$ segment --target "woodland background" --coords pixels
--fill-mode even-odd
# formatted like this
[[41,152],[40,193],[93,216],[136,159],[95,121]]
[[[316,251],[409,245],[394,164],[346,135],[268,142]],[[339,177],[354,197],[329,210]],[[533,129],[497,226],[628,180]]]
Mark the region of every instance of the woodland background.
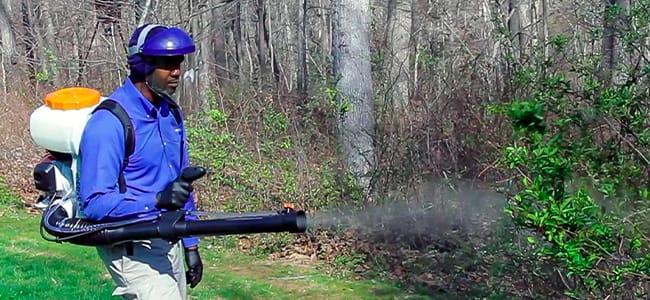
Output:
[[649,207],[650,122],[649,118],[650,0],[467,0],[233,0],[140,0],[134,1],[2,0],[0,7],[1,51],[0,62],[0,124],[3,178],[26,199],[35,199],[31,186],[31,167],[41,154],[31,142],[27,128],[29,114],[49,91],[68,86],[89,86],[108,94],[127,76],[126,45],[133,29],[144,22],[180,26],[193,34],[198,51],[187,60],[178,98],[187,114],[193,162],[213,169],[201,189],[199,207],[208,210],[250,210],[274,207],[289,200],[318,215],[319,229],[297,238],[289,235],[241,238],[241,248],[277,256],[302,256],[331,263],[336,273],[390,277],[448,298],[539,299],[559,298],[636,299],[650,298]]

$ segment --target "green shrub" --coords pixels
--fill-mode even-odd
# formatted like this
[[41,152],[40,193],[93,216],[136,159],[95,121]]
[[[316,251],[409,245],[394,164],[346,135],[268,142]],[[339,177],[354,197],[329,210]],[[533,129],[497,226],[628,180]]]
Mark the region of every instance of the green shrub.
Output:
[[[493,108],[509,117],[513,130],[512,143],[503,149],[502,165],[515,173],[515,188],[506,211],[520,228],[530,229],[529,243],[535,245],[540,259],[556,261],[571,284],[565,294],[572,297],[581,298],[588,294],[607,293],[624,290],[625,279],[631,282],[650,279],[650,242],[647,234],[650,223],[646,218],[638,216],[650,208],[648,185],[650,142],[650,110],[646,102],[650,97],[647,73],[628,73],[625,77],[631,79],[619,85],[608,85],[597,77],[598,70],[591,57],[579,57],[571,64],[571,71],[551,71],[547,69],[548,61],[534,63],[518,70],[512,82],[526,96]],[[562,53],[566,38],[558,37],[552,39],[556,51]]]

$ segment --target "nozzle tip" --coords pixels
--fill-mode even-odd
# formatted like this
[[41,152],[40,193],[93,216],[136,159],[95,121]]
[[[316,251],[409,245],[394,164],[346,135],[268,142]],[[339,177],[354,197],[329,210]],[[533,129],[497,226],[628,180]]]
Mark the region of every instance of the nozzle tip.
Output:
[[308,220],[304,211],[298,211],[296,214],[296,233],[301,233],[306,232],[307,229],[309,224]]

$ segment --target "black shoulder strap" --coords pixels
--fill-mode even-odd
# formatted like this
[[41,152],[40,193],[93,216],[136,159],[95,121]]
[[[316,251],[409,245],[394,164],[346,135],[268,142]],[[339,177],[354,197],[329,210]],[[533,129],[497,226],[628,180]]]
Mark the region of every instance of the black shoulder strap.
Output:
[[[180,106],[175,103],[169,103],[169,108],[173,115],[178,125],[182,128],[184,127],[183,122],[183,116],[181,111]],[[184,137],[181,137],[180,148],[180,166],[182,166],[184,158]]]
[[121,105],[115,101],[110,99],[106,99],[99,104],[95,109],[93,113],[99,110],[107,110],[117,117],[123,127],[125,135],[125,154],[122,163],[118,180],[118,184],[120,193],[126,193],[126,184],[124,176],[124,171],[129,161],[129,157],[133,154],[135,147],[135,134],[133,126],[128,115]]
[[181,125],[183,121],[183,118],[180,107],[175,103],[168,103],[169,110],[170,110],[179,126],[180,125]]

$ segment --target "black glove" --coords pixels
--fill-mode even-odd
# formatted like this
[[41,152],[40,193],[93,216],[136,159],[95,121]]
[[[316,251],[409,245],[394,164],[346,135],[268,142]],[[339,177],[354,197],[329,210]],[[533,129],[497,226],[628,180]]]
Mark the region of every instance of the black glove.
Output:
[[182,180],[180,176],[169,184],[168,184],[166,188],[162,191],[157,194],[156,199],[156,207],[159,209],[176,210],[184,207],[193,188],[191,184]]
[[156,208],[160,209],[175,210],[183,208],[188,200],[189,195],[193,191],[192,182],[206,174],[205,169],[198,167],[186,167],[182,172],[180,176],[167,185],[165,189],[156,195]]
[[189,284],[192,289],[198,285],[202,278],[203,269],[203,265],[197,247],[192,249],[186,249],[185,254],[185,260],[188,266],[186,273],[187,284]]

